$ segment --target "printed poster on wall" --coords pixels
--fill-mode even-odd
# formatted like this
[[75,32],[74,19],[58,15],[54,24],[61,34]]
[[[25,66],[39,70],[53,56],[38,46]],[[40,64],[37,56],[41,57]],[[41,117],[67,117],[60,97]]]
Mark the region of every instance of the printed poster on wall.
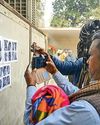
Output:
[[0,38],[0,63],[3,63],[14,62],[18,60],[18,57],[17,54],[18,56],[17,51],[17,41],[12,40],[1,37]]
[[18,42],[14,40],[8,39],[0,36],[0,91],[1,91],[11,85],[11,65],[9,65],[13,62],[19,61],[18,60],[18,51],[17,53],[18,44],[17,44]]
[[11,66],[7,64],[8,65],[4,65],[0,66],[0,91],[1,91],[11,85]]

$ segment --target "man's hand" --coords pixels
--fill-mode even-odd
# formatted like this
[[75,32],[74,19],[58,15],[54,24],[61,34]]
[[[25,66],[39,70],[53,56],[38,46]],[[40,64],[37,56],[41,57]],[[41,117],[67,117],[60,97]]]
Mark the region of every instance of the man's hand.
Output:
[[[43,49],[35,44],[35,50],[38,54],[42,54],[48,56],[48,59],[46,63],[47,64],[45,68],[46,68],[46,70],[52,74],[56,73],[58,71],[56,67],[49,54]],[[30,51],[34,52],[34,42],[33,43],[31,46],[32,49],[33,47],[33,50]]]
[[51,73],[52,74],[54,74],[58,71],[55,65],[50,56],[51,55],[46,54],[48,55],[48,61],[46,63],[46,67],[45,67],[47,71]]
[[36,82],[35,73],[34,69],[31,73],[28,68],[29,68],[29,65],[28,65],[25,72],[24,76],[27,84],[27,86],[32,86],[30,85],[35,86]]
[[[35,53],[41,54],[45,55],[46,53],[44,49],[40,47],[34,42],[33,43],[31,46],[31,51],[34,52],[35,51]],[[36,50],[34,50],[34,49],[35,49]]]

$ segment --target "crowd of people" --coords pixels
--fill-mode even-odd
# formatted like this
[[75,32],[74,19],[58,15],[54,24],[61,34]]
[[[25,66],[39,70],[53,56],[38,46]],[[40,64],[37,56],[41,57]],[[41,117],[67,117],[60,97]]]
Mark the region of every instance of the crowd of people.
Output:
[[63,49],[58,49],[56,52],[55,57],[62,61],[71,61],[75,62],[76,60],[75,54],[74,56],[72,49],[71,51],[71,49],[67,49],[61,50]]
[[[56,97],[54,98],[53,99],[49,92],[52,90],[46,91],[48,92],[44,94],[46,95],[39,96],[38,104],[37,102],[37,98],[33,104],[32,98],[33,99],[34,99],[34,95],[36,95],[37,91],[38,91],[36,87],[36,78],[34,74],[34,70],[30,72],[27,66],[25,73],[25,78],[27,86],[26,104],[25,106],[24,121],[25,125],[57,125],[87,125],[91,124],[92,125],[99,125],[100,123],[100,20],[94,20],[87,23],[83,26],[81,31],[80,34],[80,41],[77,48],[78,48],[78,57],[79,57],[76,61],[70,60],[65,59],[67,60],[62,61],[55,57],[56,56],[51,56],[42,49],[41,48],[37,51],[42,54],[46,54],[48,57],[48,59],[46,63],[46,67],[45,67],[48,72],[52,74],[53,79],[54,79],[58,87],[62,89],[64,93],[68,96],[68,100],[66,100],[70,102],[66,104],[56,109],[56,108],[51,112],[45,115],[44,112],[38,112],[37,114],[37,110],[39,110],[39,104],[43,103],[44,104],[44,101],[48,102],[49,106],[45,105],[43,105],[43,111],[47,111],[47,108],[50,112],[53,106],[54,108],[57,104],[54,103],[56,99]],[[68,81],[64,75],[73,75],[73,79],[72,83]],[[46,89],[45,85],[42,89],[43,93]],[[83,44],[83,51],[81,51],[81,48]],[[34,117],[34,113],[36,113],[35,118]],[[35,109],[34,107],[35,104]]]

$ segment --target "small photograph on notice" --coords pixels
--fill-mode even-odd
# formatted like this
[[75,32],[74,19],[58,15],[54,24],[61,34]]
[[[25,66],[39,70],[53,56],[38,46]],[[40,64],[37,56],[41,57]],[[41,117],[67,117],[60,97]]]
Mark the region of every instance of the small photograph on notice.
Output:
[[2,88],[2,84],[3,86],[2,80],[1,78],[0,81],[0,91]]
[[16,52],[12,52],[12,60],[17,60],[17,57]]
[[9,58],[8,57],[8,52],[4,52],[4,61],[7,62]]
[[15,42],[14,49],[16,52],[17,48],[17,43]]
[[7,75],[7,66],[2,67],[3,69],[3,76]]
[[7,84],[8,82],[7,81],[7,77],[3,77],[3,87],[5,87],[9,84]]
[[5,77],[3,77],[3,86],[4,88],[7,84],[7,78]]
[[4,40],[4,51],[8,51],[8,40]]
[[3,75],[3,67],[0,67],[0,79]]
[[11,52],[8,52],[8,60],[11,61]]
[[11,42],[9,40],[8,45],[8,51],[11,51],[12,46],[11,48]]
[[3,79],[2,85],[3,83],[2,87],[3,85],[3,89],[11,84],[10,76],[9,75],[4,77],[3,77],[2,81]]
[[0,50],[0,62],[2,62],[2,52]]
[[14,52],[14,42],[12,42],[12,49]]
[[7,85],[11,84],[10,83],[10,76],[8,76],[6,77],[7,81]]
[[10,66],[7,66],[7,74],[10,74]]
[[17,49],[17,43],[16,42],[12,42],[12,51],[16,51]]

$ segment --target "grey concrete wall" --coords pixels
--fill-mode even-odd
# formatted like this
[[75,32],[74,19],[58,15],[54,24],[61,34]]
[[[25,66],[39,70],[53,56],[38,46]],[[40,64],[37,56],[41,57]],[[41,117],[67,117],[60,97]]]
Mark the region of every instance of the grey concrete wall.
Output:
[[31,51],[29,50],[31,42],[34,41],[40,42],[40,46],[44,48],[45,48],[45,36],[35,29],[33,28],[26,22],[21,19],[1,4],[0,5],[0,36],[7,37],[5,38],[16,40],[18,41],[18,61],[16,62],[11,62],[11,86],[7,88],[0,92],[0,125],[23,125],[23,116],[25,104],[26,86],[24,78],[24,73],[25,69],[29,62],[30,58],[29,59],[30,55],[29,52]]

